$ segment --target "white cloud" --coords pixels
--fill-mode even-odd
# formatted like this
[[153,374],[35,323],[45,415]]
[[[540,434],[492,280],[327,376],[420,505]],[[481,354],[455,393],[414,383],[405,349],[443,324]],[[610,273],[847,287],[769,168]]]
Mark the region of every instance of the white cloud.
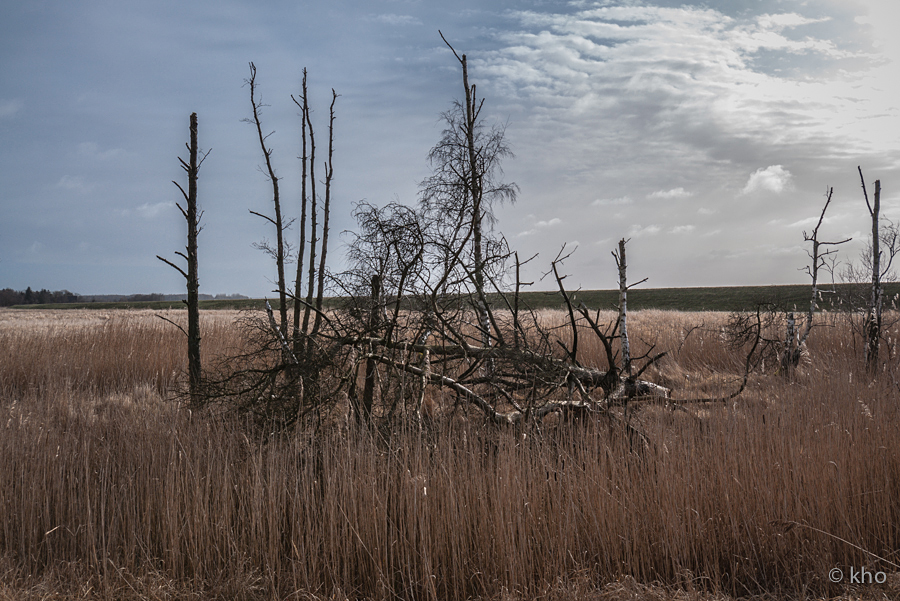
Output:
[[757,21],[761,26],[776,29],[791,28],[803,25],[830,21],[831,17],[826,17],[815,19],[805,17],[796,13],[773,14],[765,14],[757,17]]
[[695,229],[695,225],[683,225],[679,226],[676,226],[671,229],[671,233],[675,234],[690,233]]
[[[529,10],[510,13],[521,22],[523,30],[499,35],[507,46],[479,60],[478,68],[511,98],[543,107],[539,122],[557,123],[557,135],[574,138],[568,128],[592,133],[598,145],[604,143],[603,130],[630,129],[647,157],[675,138],[681,143],[679,154],[691,146],[704,150],[728,140],[764,144],[816,144],[821,151],[823,138],[842,142],[829,147],[846,152],[871,146],[859,134],[859,118],[873,114],[871,102],[854,103],[853,86],[876,58],[853,45],[838,47],[833,40],[810,35],[799,37],[793,28],[826,20],[790,13],[732,18],[717,10],[687,6],[672,8],[636,5],[595,7],[570,14],[547,14]],[[620,132],[615,139],[616,148],[629,150]],[[583,132],[571,146],[583,149]],[[842,125],[850,131],[851,136],[837,130]],[[840,61],[856,61],[846,68]],[[577,160],[588,160],[589,153]]]
[[757,169],[749,178],[746,184],[740,194],[749,194],[761,191],[767,192],[780,193],[791,186],[792,174],[781,165],[773,165],[768,167]]
[[617,206],[628,205],[633,202],[631,198],[626,195],[622,197],[609,199],[597,199],[592,202],[592,206]]
[[635,224],[629,229],[628,236],[634,238],[645,236],[652,236],[658,234],[662,230],[662,226],[654,224],[644,227],[638,224]]
[[[813,227],[818,223],[819,217],[815,216],[802,219],[788,225],[786,227],[793,229]],[[826,217],[823,221],[823,223],[827,223],[832,220]]]
[[119,147],[101,151],[95,142],[84,142],[77,145],[77,155],[98,160],[105,160],[122,155],[125,151]]
[[516,237],[521,237],[533,235],[542,229],[558,225],[562,223],[562,220],[558,218],[553,218],[549,220],[544,220],[538,221],[534,223],[531,229],[518,233]]
[[707,216],[715,214],[717,211],[713,209],[709,209],[705,207],[702,207],[698,209],[697,213],[701,215]]
[[390,25],[397,26],[422,25],[422,21],[417,18],[410,15],[384,14],[373,16],[373,20]]
[[660,190],[652,193],[646,198],[653,199],[674,199],[687,198],[692,196],[692,193],[687,191],[682,187],[678,187],[670,190]]
[[153,204],[145,203],[136,208],[136,212],[142,217],[149,219],[153,218],[162,213],[162,211],[169,209],[175,206],[175,202],[170,201],[166,202],[161,202]]
[[136,215],[144,219],[151,219],[157,217],[165,211],[169,210],[175,207],[176,203],[173,201],[165,201],[157,203],[144,203],[137,207],[133,208],[123,208],[114,210],[118,214],[127,217]]
[[831,20],[830,18],[814,19],[809,19],[795,13],[783,13],[774,15],[766,14],[757,17],[754,24],[736,28],[734,34],[734,40],[738,47],[749,52],[757,52],[761,50],[779,50],[796,54],[815,52],[833,58],[846,58],[853,55],[849,52],[841,50],[830,40],[821,40],[809,37],[798,40],[790,39],[782,35],[784,29]]
[[24,105],[23,101],[18,99],[14,99],[10,100],[0,100],[0,118],[5,118],[14,116],[18,111],[22,109]]
[[82,176],[75,176],[65,175],[57,182],[56,187],[59,188],[72,191],[85,193],[90,191],[94,187],[90,184],[86,183]]

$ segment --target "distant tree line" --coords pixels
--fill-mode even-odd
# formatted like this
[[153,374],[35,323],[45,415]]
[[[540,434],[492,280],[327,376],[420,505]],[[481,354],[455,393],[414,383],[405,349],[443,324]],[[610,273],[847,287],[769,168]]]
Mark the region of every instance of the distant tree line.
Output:
[[7,306],[27,304],[70,303],[79,302],[79,296],[67,290],[53,291],[42,289],[38,291],[34,291],[29,287],[22,291],[18,291],[8,288],[0,290],[0,306]]
[[[155,301],[178,301],[185,298],[185,294],[163,294],[159,293],[124,295],[106,295],[84,296],[73,293],[67,290],[53,291],[45,289],[35,291],[30,286],[23,291],[18,291],[10,288],[0,289],[0,307],[5,307],[17,305],[82,303],[89,302],[132,302]],[[249,298],[239,294],[219,294],[215,295],[199,294],[200,300],[235,300]]]

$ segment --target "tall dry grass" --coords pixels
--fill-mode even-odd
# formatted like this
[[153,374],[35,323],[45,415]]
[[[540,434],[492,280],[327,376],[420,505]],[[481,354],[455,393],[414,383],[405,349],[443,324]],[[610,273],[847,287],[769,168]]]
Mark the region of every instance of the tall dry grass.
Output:
[[[888,371],[872,383],[865,379],[846,326],[815,330],[810,341],[810,360],[793,379],[757,375],[744,395],[727,405],[701,405],[689,413],[651,406],[634,417],[655,445],[644,449],[605,422],[498,431],[474,419],[449,421],[435,432],[397,431],[387,438],[353,428],[250,439],[237,423],[185,411],[165,398],[184,366],[184,338],[171,326],[149,316],[115,312],[96,322],[25,323],[6,311],[0,323],[0,598],[205,598],[290,599],[343,597],[381,599],[558,598],[633,598],[677,589],[735,597],[760,594],[801,598],[848,591],[828,581],[829,569],[863,567],[890,575],[887,583],[854,590],[863,596],[897,595],[900,558],[900,392]],[[743,360],[722,345],[720,315],[646,312],[633,315],[632,335],[674,352],[654,374],[675,386],[679,398],[730,386]],[[204,315],[204,343],[211,356],[238,342],[228,317]],[[706,328],[687,333],[703,319]]]

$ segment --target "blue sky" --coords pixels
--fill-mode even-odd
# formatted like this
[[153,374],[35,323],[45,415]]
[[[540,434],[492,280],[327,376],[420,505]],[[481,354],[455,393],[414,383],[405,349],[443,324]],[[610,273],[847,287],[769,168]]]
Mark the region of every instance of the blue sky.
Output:
[[[885,214],[900,220],[900,48],[893,33],[900,24],[900,10],[892,0],[672,2],[580,2],[520,1],[436,3],[398,0],[361,2],[119,1],[34,1],[0,5],[0,287],[66,289],[83,294],[180,292],[184,281],[154,255],[170,256],[184,245],[184,225],[175,203],[181,196],[171,181],[184,179],[176,157],[185,156],[190,112],[199,113],[201,147],[212,150],[200,173],[200,203],[205,212],[200,242],[201,292],[270,295],[275,267],[253,244],[274,236],[265,222],[248,212],[269,210],[272,198],[248,116],[248,61],[255,61],[275,163],[288,215],[299,214],[299,119],[290,95],[299,93],[302,68],[307,68],[320,145],[325,131],[331,88],[337,90],[333,233],[351,229],[354,201],[416,203],[419,183],[429,174],[426,156],[443,128],[438,116],[463,92],[457,63],[436,32],[440,28],[460,52],[466,52],[489,121],[507,123],[507,140],[516,157],[505,162],[505,178],[520,185],[519,202],[497,210],[497,227],[523,256],[540,253],[531,274],[539,277],[564,243],[578,249],[565,265],[573,287],[612,288],[617,282],[610,252],[620,237],[628,237],[632,279],[649,278],[648,287],[800,283],[806,258],[802,231],[813,226],[830,185],[836,192],[822,235],[833,240],[854,236],[854,245],[841,252],[852,261],[865,239],[867,215],[855,167],[861,164],[869,182],[882,179]],[[342,267],[342,237],[334,236],[332,268]]]

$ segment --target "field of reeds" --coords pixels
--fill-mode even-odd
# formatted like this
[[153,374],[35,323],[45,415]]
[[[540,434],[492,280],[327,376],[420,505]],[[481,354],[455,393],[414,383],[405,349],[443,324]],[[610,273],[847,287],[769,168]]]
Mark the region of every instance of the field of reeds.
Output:
[[[636,599],[827,598],[900,599],[900,385],[892,358],[875,378],[866,377],[859,344],[843,316],[822,316],[800,369],[790,378],[764,371],[753,375],[744,394],[727,402],[635,408],[629,418],[652,442],[642,446],[611,422],[546,422],[501,430],[464,411],[450,412],[425,432],[414,426],[372,432],[339,417],[322,426],[263,436],[220,413],[191,412],[174,400],[186,367],[184,335],[148,311],[0,311],[0,599]],[[645,375],[686,399],[730,392],[742,374],[745,356],[723,344],[724,313],[633,312],[630,335],[672,353]],[[242,346],[233,311],[202,313],[204,361],[233,352]],[[856,583],[861,569],[874,581]],[[168,318],[183,321],[185,313],[172,311]]]

